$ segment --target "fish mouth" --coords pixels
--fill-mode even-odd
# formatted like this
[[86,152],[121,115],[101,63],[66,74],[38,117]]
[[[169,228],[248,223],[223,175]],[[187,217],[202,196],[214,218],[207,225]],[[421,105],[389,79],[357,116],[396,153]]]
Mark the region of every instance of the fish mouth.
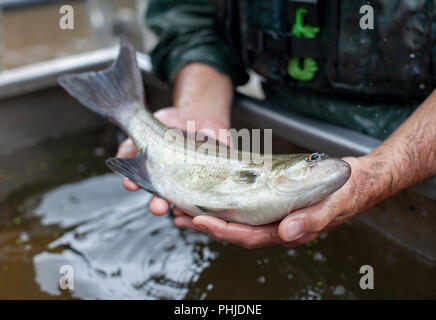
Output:
[[271,185],[272,190],[282,195],[290,195],[297,196],[302,198],[311,199],[315,202],[313,199],[321,199],[341,188],[348,180],[351,174],[351,166],[344,160],[328,157],[310,166],[304,175],[304,178],[294,179],[282,176],[281,176],[273,183]]
[[313,170],[313,174],[321,181],[320,185],[321,189],[321,193],[326,194],[330,194],[336,191],[342,187],[348,180],[351,174],[351,167],[349,163],[341,159],[332,158],[328,158],[318,164]]

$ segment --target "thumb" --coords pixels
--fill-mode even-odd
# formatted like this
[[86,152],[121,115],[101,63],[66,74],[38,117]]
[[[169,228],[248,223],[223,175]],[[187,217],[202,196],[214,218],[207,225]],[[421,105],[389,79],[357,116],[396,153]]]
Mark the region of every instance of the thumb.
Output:
[[355,208],[356,207],[353,193],[354,187],[352,187],[358,170],[354,170],[362,164],[355,158],[345,158],[353,167],[351,176],[344,186],[320,202],[309,207],[296,210],[289,215],[280,223],[278,232],[282,240],[287,241],[293,241],[301,238],[310,233],[316,233],[321,231],[330,224],[336,217],[344,214],[345,213],[352,213],[356,211]]
[[297,240],[311,233],[316,233],[324,229],[329,223],[332,218],[333,213],[329,204],[328,199],[326,199],[310,207],[297,210],[292,213],[284,219],[281,222],[278,230],[280,238],[284,241],[288,242]]

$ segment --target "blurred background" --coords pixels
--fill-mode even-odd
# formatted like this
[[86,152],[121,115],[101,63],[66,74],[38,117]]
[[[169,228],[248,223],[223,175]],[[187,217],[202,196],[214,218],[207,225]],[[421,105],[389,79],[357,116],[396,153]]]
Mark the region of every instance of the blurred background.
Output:
[[[147,2],[139,0],[93,0],[83,1],[79,0],[67,1],[45,0],[9,0],[0,2],[1,7],[0,18],[0,31],[1,65],[3,69],[8,69],[72,54],[96,49],[116,44],[121,33],[126,33],[138,49],[146,49],[144,38],[147,37],[148,48],[153,45],[152,35],[143,28],[144,15]],[[74,9],[74,29],[67,32],[58,27],[60,16],[59,10],[62,4],[72,5]]]

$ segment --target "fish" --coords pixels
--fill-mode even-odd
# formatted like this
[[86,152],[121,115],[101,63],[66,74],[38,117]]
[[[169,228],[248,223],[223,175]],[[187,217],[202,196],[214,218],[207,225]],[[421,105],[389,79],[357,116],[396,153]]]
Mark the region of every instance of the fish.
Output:
[[[112,157],[106,160],[107,166],[115,172],[128,178],[145,190],[165,199],[191,216],[210,215],[227,221],[256,226],[280,221],[292,211],[312,205],[319,202],[342,187],[350,177],[352,167],[345,161],[319,152],[299,154],[271,154],[269,165],[259,164],[257,160],[266,158],[259,153],[244,151],[240,151],[208,139],[209,146],[215,145],[214,151],[225,150],[221,152],[206,152],[198,154],[199,142],[191,143],[186,134],[169,139],[167,133],[175,128],[169,128],[155,118],[146,105],[142,76],[136,61],[136,51],[127,39],[122,38],[118,57],[112,65],[104,70],[64,75],[58,78],[59,84],[73,97],[92,111],[106,118],[117,125],[133,140],[139,151],[137,155],[131,158],[118,158]],[[194,156],[202,161],[182,161],[183,157],[176,156]],[[168,154],[174,154],[173,161],[168,161]]]

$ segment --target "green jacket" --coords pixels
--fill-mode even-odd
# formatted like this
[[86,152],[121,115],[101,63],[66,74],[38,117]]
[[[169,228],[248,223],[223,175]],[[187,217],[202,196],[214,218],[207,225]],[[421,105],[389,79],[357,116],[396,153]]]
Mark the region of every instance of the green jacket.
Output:
[[[146,19],[147,25],[159,36],[159,43],[151,54],[154,71],[164,80],[171,82],[181,67],[190,62],[203,62],[230,76],[236,86],[247,81],[246,69],[250,68],[265,77],[264,89],[267,97],[272,102],[295,111],[307,114],[383,139],[407,118],[431,91],[435,84],[436,42],[436,0],[385,0],[369,1],[374,9],[374,30],[361,30],[359,23],[362,15],[359,10],[362,5],[369,4],[364,0],[324,0],[317,10],[319,30],[313,40],[301,39],[292,30],[296,17],[294,9],[299,7],[298,2],[291,7],[288,0],[150,0]],[[289,67],[291,60],[302,59],[298,65],[302,68],[305,57],[316,61],[316,71],[313,79],[297,80],[290,76]],[[310,11],[306,20],[312,22]]]

